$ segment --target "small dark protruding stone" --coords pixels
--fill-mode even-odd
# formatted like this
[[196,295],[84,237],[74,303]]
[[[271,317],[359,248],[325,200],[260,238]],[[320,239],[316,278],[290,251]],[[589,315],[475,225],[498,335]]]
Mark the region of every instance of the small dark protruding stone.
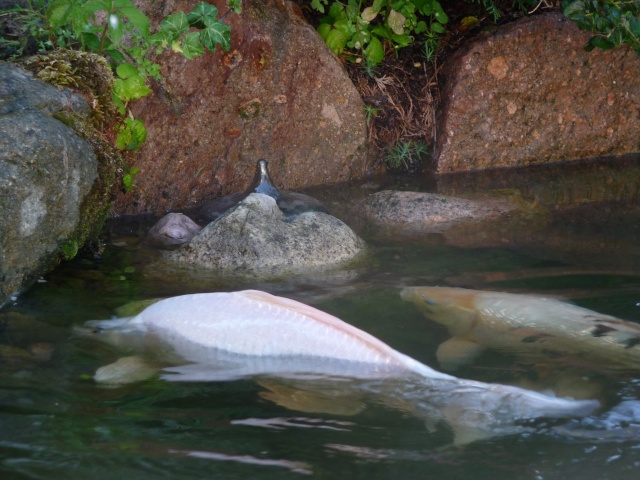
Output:
[[274,184],[268,172],[268,164],[266,160],[262,159],[257,162],[255,174],[252,183],[244,192],[232,194],[212,200],[201,207],[194,216],[195,221],[202,225],[210,223],[220,217],[228,210],[252,193],[259,193],[267,195],[275,199],[280,210],[289,218],[308,211],[316,211],[328,213],[326,208],[318,199],[299,193],[279,190]]

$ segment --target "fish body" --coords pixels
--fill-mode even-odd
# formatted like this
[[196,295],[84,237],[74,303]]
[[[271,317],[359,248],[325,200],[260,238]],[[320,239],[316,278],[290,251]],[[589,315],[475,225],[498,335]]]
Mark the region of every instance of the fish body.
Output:
[[635,369],[640,368],[640,325],[574,305],[558,299],[539,296],[443,287],[406,287],[401,292],[402,298],[413,303],[427,318],[447,327],[453,338],[439,346],[438,359],[444,369],[453,369],[471,361],[486,348],[523,356],[543,356],[554,358],[561,356],[579,358],[590,363],[606,362],[608,366]]
[[[298,373],[304,381],[305,375],[340,376],[380,380],[385,387],[377,388],[378,393],[393,397],[393,404],[407,401],[417,404],[420,411],[437,411],[454,429],[465,432],[459,443],[486,436],[488,431],[520,420],[541,417],[568,417],[588,415],[600,406],[597,401],[561,399],[514,387],[461,379],[437,371],[395,350],[378,339],[326,313],[296,301],[252,290],[238,292],[185,295],[160,301],[148,307],[136,316],[129,319],[86,322],[98,334],[120,333],[140,339],[151,338],[154,345],[159,343],[167,346],[188,364],[166,369],[165,378],[170,380],[209,381],[256,375],[283,377]],[[406,378],[411,388],[399,387],[387,388],[384,378],[396,380]],[[221,371],[221,365],[227,365],[228,371]]]

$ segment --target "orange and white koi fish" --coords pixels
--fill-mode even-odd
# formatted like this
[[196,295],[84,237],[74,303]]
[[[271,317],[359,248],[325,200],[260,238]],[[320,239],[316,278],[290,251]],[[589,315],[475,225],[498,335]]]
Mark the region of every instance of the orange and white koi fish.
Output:
[[567,357],[594,365],[600,364],[612,368],[640,370],[640,325],[574,305],[558,299],[539,296],[443,287],[406,287],[401,292],[402,298],[413,303],[428,319],[446,326],[453,337],[440,345],[437,354],[441,366],[446,370],[451,370],[470,362],[487,348],[525,357],[532,356],[552,358]]

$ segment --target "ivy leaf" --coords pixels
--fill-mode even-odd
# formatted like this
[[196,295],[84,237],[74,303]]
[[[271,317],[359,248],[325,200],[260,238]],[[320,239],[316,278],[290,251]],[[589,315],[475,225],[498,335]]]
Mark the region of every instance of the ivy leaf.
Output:
[[188,21],[190,25],[199,29],[204,29],[205,27],[204,19],[207,17],[216,18],[218,14],[218,10],[216,7],[205,2],[202,2],[197,5],[194,8],[187,16]]
[[165,37],[169,43],[176,40],[184,33],[188,31],[189,27],[189,23],[187,19],[187,15],[182,12],[167,16],[160,26],[161,30],[165,33]]
[[171,47],[172,51],[179,53],[183,53],[182,47],[180,41],[178,40],[174,40],[176,41],[172,42]]
[[143,78],[138,75],[134,75],[125,79],[118,78],[114,81],[114,94],[121,99],[126,102],[144,97],[153,92],[145,83]]
[[369,65],[374,66],[378,64],[384,57],[384,51],[381,43],[379,39],[375,37],[372,37],[370,42],[365,51],[365,57]]
[[233,10],[237,14],[241,14],[242,12],[242,0],[228,0],[228,7]]
[[186,58],[190,60],[197,56],[201,56],[204,52],[204,48],[200,40],[200,32],[190,32],[184,36],[182,44],[183,54]]
[[205,26],[201,33],[200,40],[205,47],[211,51],[214,51],[217,44],[220,44],[224,51],[230,51],[230,40],[231,28],[227,25],[220,22],[210,17],[206,17],[204,20]]
[[142,121],[137,119],[126,118],[122,125],[121,123],[116,142],[117,147],[121,150],[132,150],[138,148],[146,139],[147,135],[147,131]]

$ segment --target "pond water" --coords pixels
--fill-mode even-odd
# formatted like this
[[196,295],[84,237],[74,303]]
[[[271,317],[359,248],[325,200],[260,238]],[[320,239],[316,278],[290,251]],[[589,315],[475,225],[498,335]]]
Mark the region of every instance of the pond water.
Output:
[[[282,396],[306,395],[294,386],[271,383],[268,379],[178,383],[157,379],[115,388],[95,384],[91,377],[97,368],[114,361],[123,353],[114,347],[74,335],[73,328],[87,320],[111,318],[118,307],[133,301],[188,293],[256,288],[304,302],[331,313],[379,338],[395,348],[438,370],[436,347],[450,336],[443,327],[426,320],[412,305],[400,299],[399,290],[404,285],[437,285],[561,296],[590,309],[640,323],[640,175],[638,157],[610,166],[595,164],[573,169],[534,169],[524,172],[487,174],[397,183],[393,186],[461,195],[515,187],[526,201],[541,203],[549,212],[546,224],[491,236],[492,225],[462,241],[433,234],[419,238],[391,238],[366,229],[360,230],[371,248],[367,260],[337,272],[269,281],[222,277],[218,274],[161,268],[156,253],[141,246],[135,233],[145,228],[145,223],[115,223],[107,247],[100,256],[82,255],[53,272],[0,313],[0,475],[1,479],[228,478],[313,478],[548,479],[636,479],[640,473],[640,425],[637,418],[624,420],[613,430],[599,427],[607,410],[625,400],[640,400],[640,373],[610,371],[604,365],[570,371],[598,388],[590,391],[605,407],[585,422],[540,419],[516,433],[454,446],[452,430],[440,424],[434,428],[410,406],[383,401],[375,395],[315,395],[315,408],[293,408]],[[487,352],[455,375],[490,382],[533,385],[544,377],[534,366],[503,354]],[[363,227],[343,207],[347,199],[362,196],[385,186],[383,182],[310,192],[325,200],[346,222]],[[29,348],[40,355],[39,362],[23,354]],[[571,367],[557,364],[558,379]]]

